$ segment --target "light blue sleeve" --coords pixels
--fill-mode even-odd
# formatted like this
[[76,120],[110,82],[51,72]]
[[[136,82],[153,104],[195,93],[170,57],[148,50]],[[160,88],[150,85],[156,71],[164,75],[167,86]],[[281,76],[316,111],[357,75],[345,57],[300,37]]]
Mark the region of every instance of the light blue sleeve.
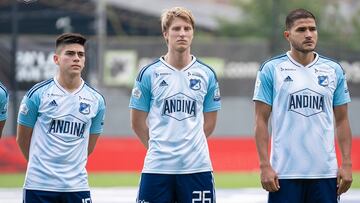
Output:
[[337,68],[336,69],[336,73],[338,80],[336,88],[334,93],[333,100],[333,106],[337,106],[345,104],[350,102],[351,101],[350,96],[350,94],[347,86],[346,77],[345,73],[340,66]]
[[20,107],[18,115],[18,124],[20,124],[28,127],[33,128],[37,120],[38,115],[38,111],[40,103],[40,97],[41,91],[37,91],[33,93],[30,98],[26,95],[24,96],[20,105]]
[[9,99],[7,90],[4,88],[6,87],[0,86],[0,121],[6,120],[7,118],[8,113],[7,115],[8,103]]
[[269,63],[267,63],[262,66],[262,68],[258,71],[257,75],[253,99],[255,101],[260,101],[272,106],[273,100],[273,90],[274,92],[273,85],[273,78],[272,65]]
[[208,89],[207,90],[207,94],[205,95],[204,102],[203,112],[209,112],[216,111],[221,109],[221,98],[219,85],[215,75],[212,71],[208,73],[210,74]]
[[132,108],[143,111],[148,112],[150,111],[151,99],[151,75],[145,72],[145,73],[141,79],[142,80],[136,80],[135,83],[134,87],[131,94],[129,107]]
[[100,97],[100,99],[98,111],[95,117],[93,118],[92,119],[92,123],[90,129],[90,134],[100,134],[104,131],[103,130],[105,115],[106,107],[105,102],[103,98],[104,97]]

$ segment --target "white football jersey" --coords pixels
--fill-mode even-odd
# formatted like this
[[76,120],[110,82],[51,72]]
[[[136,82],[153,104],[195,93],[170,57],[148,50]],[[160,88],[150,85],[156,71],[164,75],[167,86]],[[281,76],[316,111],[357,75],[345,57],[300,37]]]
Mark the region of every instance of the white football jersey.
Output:
[[211,171],[212,169],[207,142],[203,127],[204,123],[203,112],[208,112],[220,110],[220,94],[218,82],[215,73],[211,68],[192,57],[192,62],[181,70],[176,69],[166,62],[161,58],[141,70],[136,80],[130,101],[130,108],[148,112],[149,139],[149,148],[145,160],[143,171],[145,173],[174,174],[182,174]]
[[105,100],[100,94],[83,81],[80,87],[75,91],[70,93],[61,86],[55,78],[37,84],[30,89],[24,97],[21,104],[18,117],[18,124],[33,128],[33,130],[30,147],[29,158],[24,187],[26,189],[63,192],[84,191],[89,190],[86,167],[88,155],[88,148],[89,136],[92,134],[99,134],[103,131],[103,126],[105,110]]
[[293,59],[288,51],[288,53],[264,62],[258,73],[255,88],[253,100],[264,102],[272,107],[271,122],[271,162],[272,166],[277,173],[280,179],[307,178],[332,178],[337,176],[337,162],[335,150],[334,135],[334,117],[333,108],[350,102],[349,92],[347,86],[345,74],[340,65],[329,59],[314,53],[316,57],[313,62],[304,67]]
[[0,121],[3,121],[7,119],[7,115],[8,115],[7,111],[9,98],[8,92],[5,86],[0,82]]

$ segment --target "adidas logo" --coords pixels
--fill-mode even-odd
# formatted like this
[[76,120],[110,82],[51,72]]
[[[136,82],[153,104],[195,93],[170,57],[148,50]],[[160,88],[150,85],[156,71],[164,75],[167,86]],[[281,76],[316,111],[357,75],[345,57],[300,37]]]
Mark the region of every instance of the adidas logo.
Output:
[[50,106],[58,106],[55,100],[53,100],[50,102]]
[[284,80],[284,82],[292,82],[294,80],[289,76],[287,76]]
[[160,86],[168,86],[168,85],[165,81],[164,79],[160,84]]

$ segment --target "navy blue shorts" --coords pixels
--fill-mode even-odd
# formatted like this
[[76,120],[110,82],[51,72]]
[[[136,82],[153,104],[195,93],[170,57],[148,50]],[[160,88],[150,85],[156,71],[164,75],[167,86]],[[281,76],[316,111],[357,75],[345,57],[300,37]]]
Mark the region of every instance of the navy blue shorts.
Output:
[[23,202],[24,203],[92,203],[92,201],[90,195],[90,191],[70,192],[54,192],[50,191],[32,190],[24,189]]
[[280,186],[280,190],[276,192],[269,192],[268,203],[337,203],[339,199],[337,195],[337,183],[336,178],[329,178],[327,179],[280,179],[279,182]]
[[215,196],[214,181],[212,172],[201,172],[203,173],[183,174],[158,174],[142,173],[141,177],[139,190],[138,192],[137,203],[176,203],[215,203]]

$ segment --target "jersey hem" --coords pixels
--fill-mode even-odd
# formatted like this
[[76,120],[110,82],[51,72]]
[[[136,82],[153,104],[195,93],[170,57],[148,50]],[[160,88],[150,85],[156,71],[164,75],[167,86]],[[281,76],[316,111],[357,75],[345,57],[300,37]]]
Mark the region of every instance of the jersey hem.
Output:
[[89,135],[101,135],[103,131],[103,130],[99,131],[90,132]]
[[141,107],[130,105],[129,108],[130,108],[142,111],[149,113],[149,110]]
[[333,105],[334,107],[342,105],[347,104],[351,102],[351,100],[346,100],[346,101],[335,103]]
[[26,123],[22,121],[18,121],[18,124],[25,126],[25,127],[34,128],[35,125],[36,124],[32,125],[28,123]]
[[203,111],[204,112],[212,112],[221,110],[221,107],[217,107],[215,108],[210,108]]
[[23,188],[26,190],[38,190],[42,191],[59,192],[77,192],[86,191],[90,191],[90,188],[89,187],[85,188],[75,188],[71,189],[67,188],[50,188],[34,187],[28,187],[24,186]]
[[213,171],[213,169],[211,168],[201,168],[203,169],[186,170],[155,170],[143,169],[142,172],[143,173],[161,174],[189,174],[205,172]]
[[331,178],[335,178],[338,176],[335,174],[325,174],[320,175],[305,175],[307,176],[303,175],[278,175],[278,178],[281,179],[320,179]]
[[262,98],[260,98],[257,97],[252,99],[254,101],[259,101],[264,103],[270,106],[272,106],[272,104],[264,99]]

